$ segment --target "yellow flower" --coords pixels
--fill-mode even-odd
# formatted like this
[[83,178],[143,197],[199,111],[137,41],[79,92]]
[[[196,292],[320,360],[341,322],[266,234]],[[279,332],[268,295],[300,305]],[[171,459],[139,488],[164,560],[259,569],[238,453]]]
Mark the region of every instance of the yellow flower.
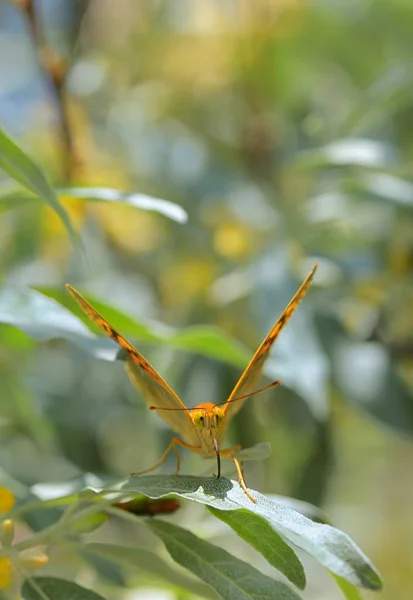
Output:
[[4,557],[0,557],[0,589],[6,589],[10,585],[12,578],[12,566],[11,562],[8,558]]
[[15,504],[15,500],[14,496],[11,491],[7,488],[3,487],[0,486],[0,513],[4,514],[11,510]]
[[229,223],[227,224],[221,224],[214,233],[213,242],[216,252],[225,258],[235,260],[247,257],[252,253],[254,246],[253,232],[246,225],[239,223]]

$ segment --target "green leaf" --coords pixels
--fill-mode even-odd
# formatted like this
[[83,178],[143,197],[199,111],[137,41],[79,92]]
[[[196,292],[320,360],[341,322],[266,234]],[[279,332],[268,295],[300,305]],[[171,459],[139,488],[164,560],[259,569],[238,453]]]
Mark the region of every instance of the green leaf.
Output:
[[12,325],[17,327],[32,337],[42,341],[62,337],[71,341],[88,352],[100,357],[113,360],[116,354],[116,346],[107,339],[103,338],[96,338],[89,330],[84,323],[69,311],[54,300],[34,290],[19,290],[11,288],[0,288],[0,323]]
[[101,512],[76,521],[70,530],[78,534],[86,534],[91,533],[95,531],[108,521],[108,517],[105,513]]
[[22,595],[25,600],[45,600],[45,598],[52,600],[105,600],[102,596],[92,591],[82,587],[73,582],[53,577],[36,577],[25,581],[22,588]]
[[362,178],[360,184],[362,189],[372,194],[374,198],[382,199],[392,203],[397,206],[413,208],[413,184],[400,178],[395,177],[385,173],[367,173]]
[[299,167],[312,168],[317,168],[327,166],[353,166],[367,168],[384,168],[390,163],[394,162],[394,153],[390,145],[370,139],[364,138],[344,138],[333,142],[323,147],[312,150],[303,151],[297,155],[297,164]]
[[16,208],[30,203],[34,201],[38,201],[38,196],[21,189],[17,189],[14,187],[11,189],[6,190],[2,189],[0,191],[0,209],[4,210],[9,209]]
[[161,538],[172,558],[179,564],[192,572],[215,590],[225,600],[296,600],[300,597],[285,584],[275,581],[261,573],[250,565],[238,559],[222,549],[198,538],[193,534],[186,530],[170,523],[156,520],[145,520],[146,526]]
[[304,589],[306,582],[305,573],[302,564],[293,550],[271,526],[266,519],[247,510],[243,509],[231,511],[225,511],[219,510],[209,507],[213,515],[227,524],[243,539],[252,546],[265,557],[268,562],[282,573],[293,583],[300,589]]
[[49,506],[64,506],[67,500],[70,503],[76,500],[79,496],[85,501],[93,500],[96,493],[95,489],[105,487],[109,487],[115,481],[113,477],[99,477],[93,474],[85,472],[79,475],[74,478],[64,482],[42,483],[38,483],[31,486],[30,491],[38,498],[45,502],[50,502]]
[[[95,336],[82,321],[51,297],[35,290],[19,290],[12,288],[0,288],[0,323],[12,324],[36,339],[43,341],[61,337],[70,341],[89,354],[103,360],[114,361],[115,359],[126,360],[126,354],[113,342],[105,336]],[[175,348],[209,357],[243,369],[251,358],[252,352],[237,340],[216,326],[200,325],[177,330],[160,323],[138,321],[107,305],[93,300],[92,304],[116,329],[129,338],[130,334],[140,340],[160,346]],[[269,456],[269,446],[259,448],[262,458]],[[274,378],[272,367],[270,362],[264,370],[267,375]],[[251,459],[245,456],[245,460],[259,459],[256,455]]]
[[102,578],[109,582],[121,587],[125,587],[127,582],[121,567],[105,557],[93,553],[89,551],[86,545],[82,544],[78,549],[79,556],[92,566],[95,570],[99,578]]
[[358,589],[353,585],[347,581],[336,575],[332,573],[333,578],[336,580],[338,586],[342,592],[346,600],[362,600],[362,597]]
[[197,595],[207,598],[216,598],[216,596],[208,587],[178,571],[172,568],[156,554],[144,548],[125,546],[121,546],[116,544],[96,543],[84,544],[83,549],[88,553],[112,562],[129,570],[134,569],[148,574],[164,581],[178,588],[188,590]]
[[116,202],[120,202],[141,209],[157,212],[167,217],[180,223],[184,223],[188,221],[188,216],[186,212],[182,207],[175,203],[143,194],[135,193],[124,193],[112,188],[102,187],[73,187],[69,188],[63,188],[58,190],[59,196],[69,196],[69,197],[95,201]]
[[210,325],[199,325],[186,328],[176,333],[172,338],[174,347],[185,349],[190,349],[194,352],[215,358],[232,365],[244,368],[251,358],[251,352],[247,349],[237,340],[216,326]]
[[286,506],[288,508],[300,513],[310,519],[322,523],[329,523],[329,519],[325,512],[316,506],[308,502],[293,498],[283,496],[279,495],[271,494],[266,497],[270,499],[276,503],[282,506]]
[[43,171],[31,157],[27,154],[6,134],[4,130],[0,127],[0,166],[9,176],[42,199],[46,203],[57,213],[64,225],[74,245],[79,247],[79,239],[64,208],[60,203],[56,194],[53,188],[49,183]]
[[186,476],[143,476],[130,477],[121,489],[144,494],[156,498],[172,493],[220,510],[234,510],[243,508],[265,518],[283,537],[309,553],[328,569],[355,585],[371,589],[380,589],[382,585],[379,575],[367,557],[345,533],[328,525],[314,522],[285,506],[281,506],[256,491],[249,491],[256,500],[256,505],[250,501],[237,482],[224,478],[202,478]]
[[134,319],[105,303],[92,299],[93,306],[104,315],[106,319],[125,335],[132,335],[145,342],[172,347],[193,352],[219,360],[235,366],[244,368],[251,358],[251,352],[237,340],[218,327],[211,325],[197,325],[178,330],[164,324],[153,322],[149,324]]
[[[53,299],[35,290],[30,289],[24,290],[2,287],[0,291],[0,323],[12,325],[38,340],[44,341],[56,338],[64,338],[75,344],[84,351],[100,359],[112,361],[122,356],[117,345],[105,336],[95,336],[79,318]],[[241,367],[248,363],[251,354],[236,340],[217,327],[204,326],[192,327],[180,331],[158,324],[148,324],[134,321],[128,317],[124,317],[124,323],[129,323],[131,330],[141,339],[164,346],[173,347],[197,353]]]
[[33,494],[29,492],[21,499],[17,502],[12,512],[13,518],[18,514],[18,518],[25,521],[33,531],[39,531],[58,521],[64,511],[59,507],[45,505]]

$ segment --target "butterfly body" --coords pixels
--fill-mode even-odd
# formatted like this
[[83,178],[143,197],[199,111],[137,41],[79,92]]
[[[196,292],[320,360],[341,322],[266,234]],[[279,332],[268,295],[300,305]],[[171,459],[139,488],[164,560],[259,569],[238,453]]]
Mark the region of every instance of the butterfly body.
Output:
[[[139,351],[110,325],[98,311],[78,292],[70,284],[65,285],[87,316],[93,321],[126,352],[127,358],[126,369],[132,381],[151,410],[156,410],[178,435],[174,437],[160,460],[152,467],[139,473],[152,471],[163,463],[172,449],[175,453],[177,461],[177,472],[179,472],[180,462],[178,446],[182,446],[206,458],[217,457],[219,478],[220,472],[220,457],[228,457],[233,459],[238,474],[240,485],[251,501],[256,502],[246,488],[241,466],[233,452],[241,447],[222,448],[225,431],[229,422],[250,395],[251,391],[258,382],[272,345],[307,291],[317,268],[315,265],[262,343],[247,366],[226,402],[217,405],[211,402],[198,404],[195,408],[187,408],[173,390]],[[271,386],[276,385],[280,382],[274,382]]]

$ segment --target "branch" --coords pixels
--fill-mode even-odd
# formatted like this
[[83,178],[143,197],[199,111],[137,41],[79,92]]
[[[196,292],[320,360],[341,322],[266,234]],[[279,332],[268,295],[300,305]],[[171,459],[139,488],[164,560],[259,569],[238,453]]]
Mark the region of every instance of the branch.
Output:
[[63,149],[63,174],[64,182],[68,184],[73,180],[74,173],[80,162],[70,125],[68,110],[68,102],[65,90],[65,82],[69,67],[68,61],[62,57],[57,55],[55,51],[47,45],[42,34],[41,25],[37,14],[34,0],[15,0],[15,4],[19,6],[25,14],[28,22],[36,52],[39,62],[44,71],[49,78],[55,93],[56,103],[56,108],[58,112],[60,128],[59,136],[61,140]]

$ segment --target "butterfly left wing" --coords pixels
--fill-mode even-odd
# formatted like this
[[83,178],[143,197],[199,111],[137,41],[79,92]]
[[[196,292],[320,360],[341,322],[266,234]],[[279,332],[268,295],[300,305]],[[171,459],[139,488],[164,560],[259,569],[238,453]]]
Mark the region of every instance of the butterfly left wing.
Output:
[[182,436],[183,440],[191,445],[199,446],[199,438],[189,414],[185,406],[177,395],[167,383],[137,349],[115,330],[93,306],[78,292],[67,283],[66,287],[88,317],[95,323],[126,352],[128,359],[126,369],[133,383],[138,389],[148,406],[153,405],[166,409],[181,409],[179,410],[160,410],[159,414],[170,426],[175,432]]
[[317,268],[318,264],[316,264],[296,293],[260,346],[240,378],[227,401],[224,405],[225,413],[227,417],[227,421],[239,411],[246,399],[233,402],[230,402],[234,399],[246,395],[257,384],[262,373],[265,362],[269,355],[272,346],[282,329],[291,317],[300,302],[308,290]]

